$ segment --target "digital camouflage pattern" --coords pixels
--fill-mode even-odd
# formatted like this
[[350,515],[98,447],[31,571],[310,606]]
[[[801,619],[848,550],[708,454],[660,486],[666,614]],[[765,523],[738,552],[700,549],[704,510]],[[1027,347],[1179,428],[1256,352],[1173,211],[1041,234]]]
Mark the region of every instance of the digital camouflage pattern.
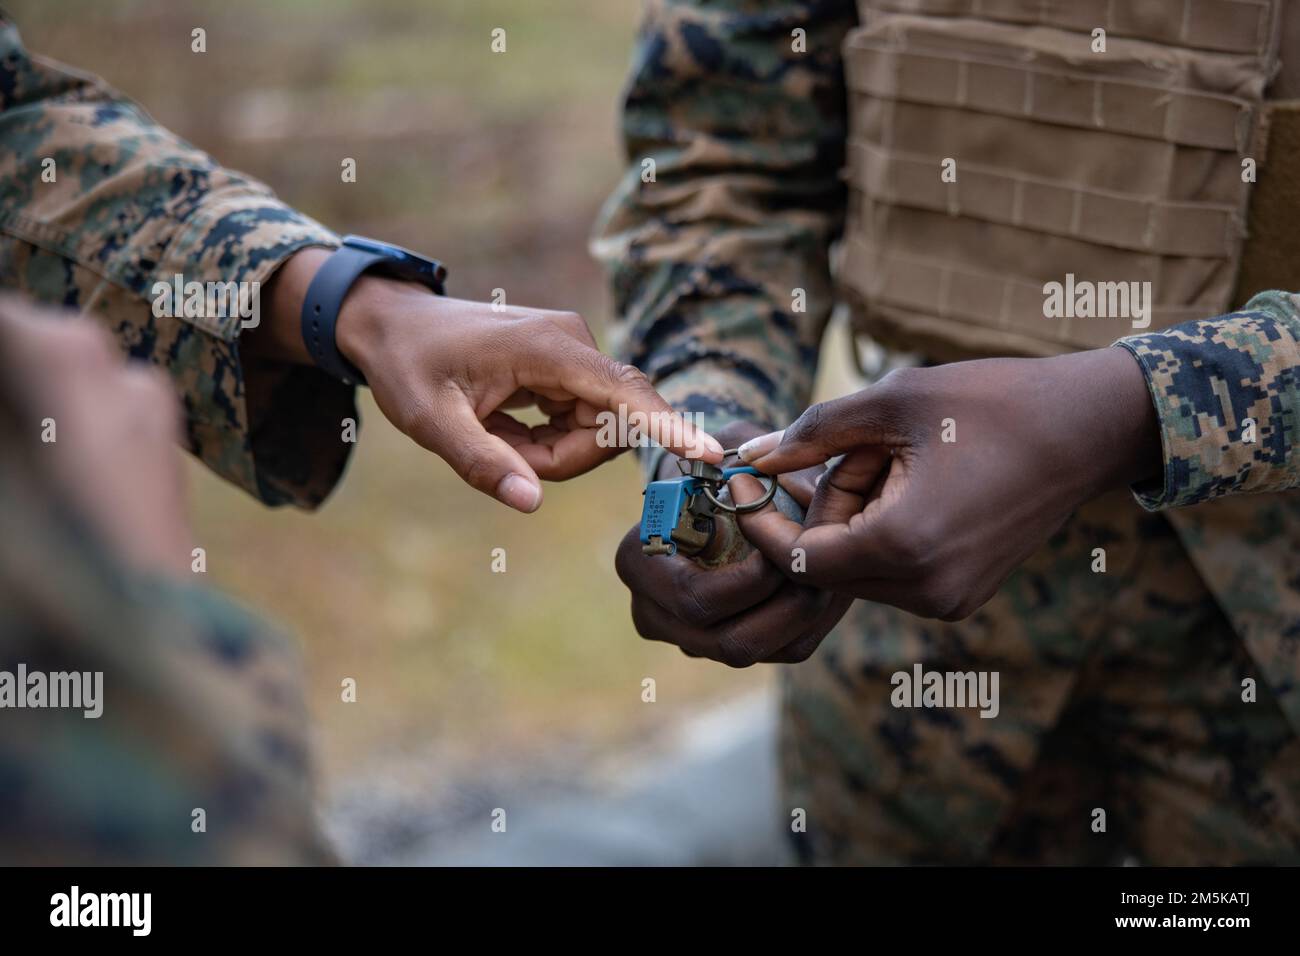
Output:
[[[51,482],[39,466],[37,432],[19,423],[38,420],[0,387],[0,621],[0,671],[103,672],[101,717],[87,719],[79,709],[0,709],[0,864],[322,864],[335,860],[314,819],[307,724],[299,661],[293,641],[215,593],[159,576],[144,576],[125,571],[84,523],[51,493]],[[203,810],[203,827],[196,833],[195,809]]]
[[[1163,487],[1138,496],[1147,508],[1189,505],[1228,494],[1287,490],[1300,484],[1300,305],[1292,294],[1268,291],[1253,298],[1240,313],[1183,325],[1153,334],[1129,337],[1120,341],[1143,365],[1161,424],[1165,466]],[[1253,424],[1254,441],[1242,433]]]
[[[1277,492],[1300,483],[1296,449],[1300,304],[1290,295],[1268,292],[1235,314],[1122,340],[1146,373],[1160,421],[1166,466],[1164,484],[1135,494],[1110,496],[1086,506],[975,615],[958,624],[924,621],[888,607],[860,602],[808,663],[785,669],[782,750],[787,806],[806,809],[808,833],[793,837],[801,858],[810,862],[1211,862],[1300,862],[1300,500]],[[700,412],[712,430],[736,418],[781,428],[807,404],[819,340],[832,306],[831,245],[844,226],[846,195],[839,178],[848,123],[840,49],[857,19],[852,0],[651,0],[638,41],[624,106],[623,131],[631,168],[601,216],[592,249],[611,269],[625,352],[678,407]],[[983,720],[977,710],[893,708],[889,676],[918,662],[930,670],[1000,670],[1001,715]],[[1257,443],[1241,443],[1242,418],[1257,421]],[[1094,807],[1107,809],[1106,834],[1091,832]],[[1093,548],[1106,548],[1107,573],[1092,573]],[[1257,682],[1257,702],[1241,700],[1246,677]],[[806,291],[806,312],[797,310],[795,289]],[[801,29],[807,52],[793,49]]]
[[[707,430],[740,418],[773,427],[792,419],[809,399],[820,339],[834,303],[827,249],[843,226],[845,191],[839,179],[847,120],[838,44],[856,19],[851,1],[812,3],[653,3],[638,42],[624,109],[623,130],[632,168],[607,206],[592,247],[598,257],[612,264],[617,314],[625,320],[625,359],[644,369],[671,403],[700,414]],[[791,52],[791,30],[807,30],[807,53]],[[646,158],[653,161],[653,182],[643,182]],[[794,302],[795,289],[804,290],[803,302]]]
[[[24,440],[33,438],[0,385],[0,670],[103,671],[103,717],[87,720],[79,710],[0,710],[0,863],[212,864],[325,863],[335,860],[314,819],[301,671],[293,643],[244,610],[201,588],[129,574],[53,496]],[[169,371],[183,402],[188,445],[208,466],[270,504],[317,505],[339,479],[351,445],[339,440],[340,420],[356,416],[352,389],[311,368],[246,367],[239,350],[239,320],[154,318],[151,289],[154,281],[265,281],[286,257],[305,246],[338,244],[334,234],[277,201],[265,186],[226,169],[157,125],[104,82],[26,52],[13,23],[0,14],[0,255],[0,284],[48,303],[80,309],[110,330],[128,355],[153,362]],[[204,811],[206,831],[194,832],[196,808]],[[42,179],[52,158],[55,181]],[[22,420],[41,420],[30,408]]]
[[[862,600],[808,663],[785,670],[781,756],[788,806],[808,809],[808,832],[793,843],[806,862],[853,864],[1117,864],[1129,860],[1161,865],[1300,864],[1300,738],[1168,521],[1137,509],[1127,494],[1116,493],[1092,502],[1014,574],[980,612],[957,625],[925,620]],[[891,675],[918,662],[928,671],[998,671],[1000,713],[985,720],[976,708],[893,708]],[[1106,547],[1107,574],[1092,573],[1092,548]],[[1244,678],[1258,681],[1256,703],[1242,702]],[[1096,807],[1106,811],[1104,834],[1092,831]]]
[[339,440],[341,419],[357,418],[352,389],[311,367],[267,366],[250,371],[240,357],[240,318],[215,319],[154,318],[152,286],[159,280],[265,282],[289,255],[307,246],[337,246],[335,234],[277,200],[265,185],[227,169],[153,122],[142,109],[97,79],[26,51],[15,25],[0,12],[0,205],[0,283],[46,303],[84,310],[111,331],[130,356],[152,361],[170,372],[184,401],[187,443],[208,466],[269,504],[319,505],[340,477],[352,445]]

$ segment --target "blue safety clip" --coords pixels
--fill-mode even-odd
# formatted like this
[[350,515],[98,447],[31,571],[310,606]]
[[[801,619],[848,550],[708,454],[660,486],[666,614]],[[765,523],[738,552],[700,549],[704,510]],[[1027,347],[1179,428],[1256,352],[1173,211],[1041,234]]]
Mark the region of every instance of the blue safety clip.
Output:
[[[708,546],[714,532],[714,518],[718,511],[743,513],[761,508],[771,501],[777,488],[777,480],[760,474],[752,465],[721,468],[699,461],[678,461],[683,473],[682,477],[652,481],[645,490],[639,538],[646,555],[674,555],[680,549],[689,554],[697,554]],[[736,473],[770,478],[770,485],[762,500],[739,506],[721,499],[718,493]]]

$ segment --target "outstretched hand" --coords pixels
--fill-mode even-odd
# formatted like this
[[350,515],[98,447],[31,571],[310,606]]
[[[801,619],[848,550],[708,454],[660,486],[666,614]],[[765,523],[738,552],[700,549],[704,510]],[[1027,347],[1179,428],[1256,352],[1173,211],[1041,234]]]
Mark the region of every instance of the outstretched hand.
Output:
[[[580,475],[627,449],[640,434],[682,456],[721,462],[723,446],[675,413],[640,371],[599,352],[584,319],[573,313],[480,303],[433,295],[421,285],[365,275],[355,283],[342,304],[336,330],[338,350],[364,373],[380,410],[401,431],[448,462],[466,483],[518,510],[534,512],[542,500],[540,479],[563,480]],[[310,280],[329,252],[307,248],[286,261],[269,287],[271,322],[248,334],[250,346],[262,356],[310,362],[298,328],[298,311]],[[507,410],[536,405],[550,421],[530,428],[510,415]],[[604,427],[600,414],[645,427],[635,430]]]

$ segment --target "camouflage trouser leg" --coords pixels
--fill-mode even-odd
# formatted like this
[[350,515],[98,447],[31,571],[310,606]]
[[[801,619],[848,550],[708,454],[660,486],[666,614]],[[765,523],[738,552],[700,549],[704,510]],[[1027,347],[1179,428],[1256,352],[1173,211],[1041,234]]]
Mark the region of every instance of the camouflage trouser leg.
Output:
[[[821,863],[1112,863],[1131,858],[1154,864],[1300,861],[1300,742],[1165,520],[1142,512],[1125,494],[1091,503],[1014,575],[980,613],[957,625],[925,621],[887,607],[860,602],[811,661],[785,670],[781,747],[786,809],[805,809],[808,832],[791,835],[800,860]],[[998,671],[1000,713],[988,720],[975,708],[895,708],[890,676],[919,662],[926,671]],[[1257,701],[1243,702],[1242,679],[1255,677]],[[1093,548],[1105,548],[1106,573],[1093,573]],[[1097,809],[1105,810],[1105,832],[1096,832]]]

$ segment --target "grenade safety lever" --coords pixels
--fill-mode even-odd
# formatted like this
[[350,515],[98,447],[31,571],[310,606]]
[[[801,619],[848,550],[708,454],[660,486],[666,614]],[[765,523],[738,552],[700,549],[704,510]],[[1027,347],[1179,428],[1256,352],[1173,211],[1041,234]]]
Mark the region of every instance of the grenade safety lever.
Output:
[[[688,462],[678,460],[682,477],[652,481],[645,490],[640,533],[643,554],[652,555],[674,555],[680,550],[689,555],[698,554],[708,546],[714,532],[714,518],[718,512],[745,513],[757,510],[768,504],[776,494],[778,483],[775,477],[763,475],[751,466],[722,468],[697,460]],[[755,502],[739,505],[720,499],[719,494],[735,474],[748,474],[770,479],[765,496]],[[736,449],[724,450],[724,458],[735,455]]]

